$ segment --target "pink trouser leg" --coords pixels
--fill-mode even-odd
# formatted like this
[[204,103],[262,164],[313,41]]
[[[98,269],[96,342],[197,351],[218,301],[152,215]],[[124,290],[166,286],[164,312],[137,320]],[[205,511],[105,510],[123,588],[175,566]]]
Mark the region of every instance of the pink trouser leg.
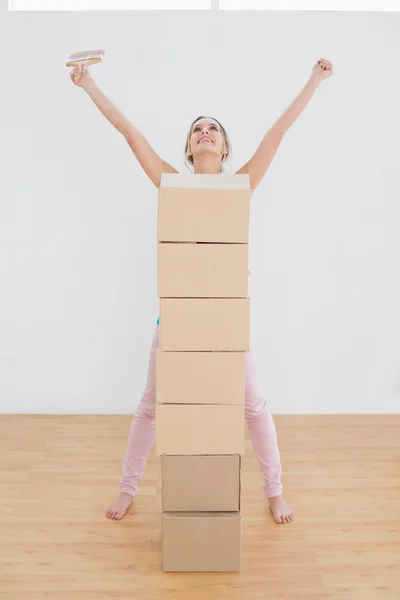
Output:
[[[259,388],[253,355],[251,351],[246,353],[246,373],[245,414],[252,442],[260,467],[264,482],[264,491],[267,498],[281,494],[282,486],[280,479],[282,471],[275,427],[272,416],[262,395]],[[151,348],[146,386],[138,409],[131,424],[122,470],[123,476],[120,482],[120,491],[135,495],[137,491],[138,483],[145,470],[147,456],[153,445],[155,437],[155,427],[154,423],[156,398],[156,372],[155,368],[156,352],[159,341],[159,327],[156,325]]]
[[135,495],[137,491],[138,482],[145,470],[147,456],[153,445],[155,438],[155,426],[154,422],[155,416],[156,392],[156,352],[159,342],[159,327],[156,325],[150,352],[146,386],[137,411],[131,423],[127,445],[123,462],[122,471],[123,476],[120,482],[120,491]]
[[253,353],[251,349],[246,355],[246,375],[245,398],[245,415],[253,447],[258,460],[264,483],[263,488],[266,498],[281,495],[283,487],[281,481],[282,470],[275,426],[272,415],[262,394],[259,385]]

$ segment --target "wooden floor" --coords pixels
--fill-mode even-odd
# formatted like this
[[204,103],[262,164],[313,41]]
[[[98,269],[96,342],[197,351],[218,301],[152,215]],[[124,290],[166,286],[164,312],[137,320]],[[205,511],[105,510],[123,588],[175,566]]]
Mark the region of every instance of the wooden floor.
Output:
[[189,574],[162,573],[161,563],[160,510],[160,461],[152,452],[138,495],[127,517],[119,522],[107,520],[103,512],[117,494],[121,462],[131,418],[122,416],[0,416],[0,598],[10,600],[96,600],[100,599],[205,600],[283,599],[288,600],[400,600],[400,416],[275,416],[283,467],[284,496],[295,512],[295,522],[280,526],[273,522],[262,494],[262,482],[251,444],[247,442],[242,475],[243,570],[239,573]]

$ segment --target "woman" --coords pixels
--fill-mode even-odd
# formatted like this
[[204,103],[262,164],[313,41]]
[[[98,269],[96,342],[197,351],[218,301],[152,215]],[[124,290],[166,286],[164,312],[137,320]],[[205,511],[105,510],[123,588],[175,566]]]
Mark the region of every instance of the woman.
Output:
[[[290,523],[295,516],[282,497],[281,464],[274,421],[259,388],[252,350],[246,353],[245,414],[252,442],[259,464],[264,483],[264,492],[274,519],[278,523]],[[155,392],[155,356],[159,339],[159,329],[157,321],[151,348],[146,386],[138,409],[131,425],[128,442],[123,463],[123,476],[120,482],[120,495],[106,511],[106,516],[117,520],[123,517],[137,491],[138,483],[144,471],[148,454],[154,442],[155,432],[154,422],[156,397]],[[155,152],[146,139],[138,130],[110,101],[99,88],[89,73],[88,68],[76,67],[70,73],[73,83],[85,90],[102,113],[124,137],[144,170],[154,184],[159,188],[162,172],[177,173],[179,172],[166,162]],[[332,65],[328,60],[320,59],[314,66],[306,84],[291,105],[266,133],[254,155],[236,174],[249,174],[251,193],[255,190],[263,178],[286,132],[303,111],[321,82],[332,74]],[[192,124],[187,136],[184,159],[193,166],[195,174],[218,174],[222,172],[222,166],[231,153],[230,141],[226,131],[216,119],[199,116]],[[74,76],[78,74],[82,75],[76,82]]]

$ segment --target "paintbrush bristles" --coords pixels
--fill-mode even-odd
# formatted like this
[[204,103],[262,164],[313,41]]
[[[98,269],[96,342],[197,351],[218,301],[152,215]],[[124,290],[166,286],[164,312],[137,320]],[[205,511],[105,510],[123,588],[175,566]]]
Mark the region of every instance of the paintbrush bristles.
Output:
[[81,59],[81,60],[93,58],[103,57],[106,51],[102,50],[82,50],[74,53],[69,56],[69,60],[74,60]]
[[66,64],[68,66],[74,66],[78,64],[83,64],[88,65],[97,63],[102,61],[105,54],[105,50],[83,50],[71,54]]

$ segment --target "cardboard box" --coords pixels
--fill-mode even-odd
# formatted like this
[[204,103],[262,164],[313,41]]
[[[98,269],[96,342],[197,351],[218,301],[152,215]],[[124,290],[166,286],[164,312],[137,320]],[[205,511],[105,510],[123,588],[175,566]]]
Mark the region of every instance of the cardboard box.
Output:
[[162,518],[162,538],[163,568],[165,572],[177,571],[184,572],[239,571],[241,567],[242,538],[241,533],[241,517],[240,512],[201,513],[164,512]]
[[250,347],[250,298],[208,298],[204,299],[200,298],[160,298],[160,328],[159,347],[161,351],[248,351]]
[[162,497],[162,511],[167,512],[185,512],[190,511],[201,512],[206,511],[211,512],[215,511],[220,512],[239,511],[241,490],[240,484],[241,466],[241,455],[215,455],[213,456],[161,456]]
[[156,402],[162,404],[244,404],[245,394],[246,364],[246,352],[163,352],[158,349],[156,353]]
[[158,297],[203,297],[248,298],[248,244],[216,244],[194,243],[158,243]]
[[164,173],[161,177],[158,199],[158,234],[157,238],[159,242],[197,242],[248,243],[249,226],[250,190],[250,181],[248,175],[187,175]]
[[244,405],[210,405],[156,404],[155,422],[156,436],[155,444],[157,455],[211,455],[244,454],[245,433],[244,420]]

